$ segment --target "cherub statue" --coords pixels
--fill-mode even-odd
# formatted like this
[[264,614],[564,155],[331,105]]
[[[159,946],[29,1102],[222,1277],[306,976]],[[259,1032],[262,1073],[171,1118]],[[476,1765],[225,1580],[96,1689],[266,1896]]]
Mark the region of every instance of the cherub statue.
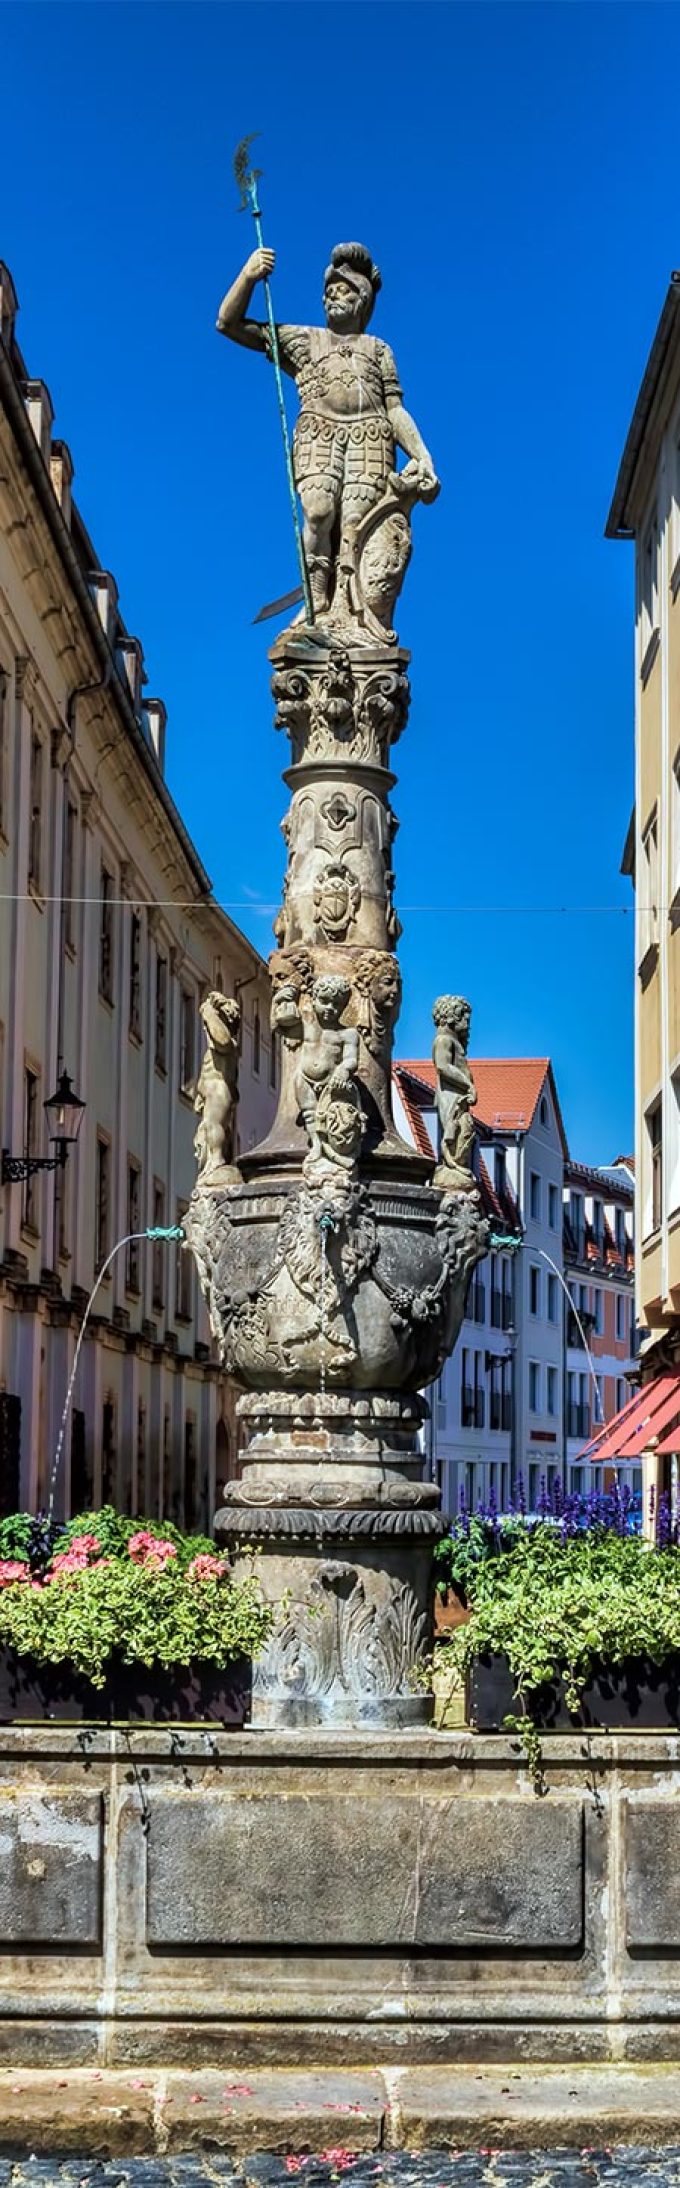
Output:
[[317,1166],[334,1165],[347,1171],[355,1166],[363,1130],[363,1114],[356,1080],[359,1058],[359,1037],[356,1027],[341,1026],[340,1020],[352,994],[350,984],[342,975],[328,974],[316,978],[311,991],[312,1017],[304,1020],[303,1037],[295,1083],[295,1094],[311,1146],[304,1168],[307,1179],[317,1181],[320,1174]]
[[446,1190],[471,1191],[477,1187],[472,1165],[475,1140],[475,1129],[472,1113],[477,1097],[467,1057],[471,1015],[471,1007],[463,997],[442,995],[433,1005],[433,1017],[436,1029],[433,1054],[436,1077],[436,1104],[440,1127],[440,1161],[434,1177],[434,1184]]
[[[315,618],[324,621],[333,609],[335,621],[358,619],[385,634],[410,552],[409,510],[416,499],[433,500],[440,489],[432,459],[404,404],[394,355],[385,342],[365,332],[382,282],[379,272],[363,244],[336,244],[324,277],[325,327],[279,325],[278,338],[281,367],[297,382],[301,406],[293,447],[294,474],[304,516],[304,544]],[[254,287],[274,270],[275,252],[264,248],[254,250],[224,298],[217,319],[218,330],[236,342],[272,356],[269,325],[247,316]],[[409,459],[400,473],[394,471],[397,448]],[[362,596],[361,557],[366,546],[365,583]]]
[[207,1044],[196,1088],[194,1107],[200,1118],[194,1141],[200,1183],[231,1182],[240,1175],[232,1166],[238,1093],[238,1047],[241,1015],[239,1002],[212,990],[204,999],[200,1013],[207,1034]]

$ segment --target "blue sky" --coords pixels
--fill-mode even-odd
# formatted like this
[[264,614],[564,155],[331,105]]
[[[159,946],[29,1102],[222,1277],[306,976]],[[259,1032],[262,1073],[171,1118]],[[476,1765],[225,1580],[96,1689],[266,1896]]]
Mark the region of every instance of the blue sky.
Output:
[[680,260],[677,166],[678,8],[654,4],[370,4],[93,0],[5,0],[1,14],[3,198],[0,245],[20,292],[19,336],[32,374],[46,379],[76,466],[75,491],[102,563],[116,573],[127,626],[143,638],[150,688],[168,704],[168,779],[221,898],[266,953],[283,870],[284,747],[272,730],[266,647],[277,626],[252,627],[258,606],[297,582],[272,380],[266,364],[218,339],[213,324],[221,295],[253,241],[250,219],[237,211],[230,156],[245,131],[259,128],[266,237],[279,250],[275,296],[282,319],[315,319],[330,245],[351,236],[368,242],[385,281],[373,325],[394,347],[408,400],[444,480],[437,506],[415,513],[415,554],[399,608],[400,637],[412,650],[413,708],[398,754],[397,904],[404,922],[401,1054],[428,1053],[432,997],[448,988],[470,995],[477,1054],[551,1054],[573,1153],[604,1162],[630,1144],[632,1128],[632,928],[630,885],[618,876],[633,783],[632,550],[602,538],[619,455],[671,267]]

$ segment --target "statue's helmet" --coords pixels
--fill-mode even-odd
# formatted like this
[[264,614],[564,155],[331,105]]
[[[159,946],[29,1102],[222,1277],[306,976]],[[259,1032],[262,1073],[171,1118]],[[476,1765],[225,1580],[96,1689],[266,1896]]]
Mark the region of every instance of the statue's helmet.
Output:
[[339,243],[332,249],[330,262],[325,271],[324,280],[324,294],[335,278],[341,278],[355,291],[361,307],[362,328],[367,325],[372,313],[376,298],[382,285],[381,275],[368,250],[361,243]]

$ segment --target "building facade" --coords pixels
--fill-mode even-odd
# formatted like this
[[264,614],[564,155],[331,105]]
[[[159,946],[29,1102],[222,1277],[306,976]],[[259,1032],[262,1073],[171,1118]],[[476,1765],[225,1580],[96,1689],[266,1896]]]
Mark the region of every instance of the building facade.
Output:
[[[473,1278],[458,1343],[431,1397],[433,1469],[441,1483],[445,1511],[456,1510],[462,1491],[468,1508],[494,1498],[501,1509],[521,1474],[527,1504],[535,1509],[544,1483],[586,1490],[603,1478],[601,1468],[583,1464],[583,1448],[592,1433],[593,1416],[609,1421],[620,1402],[622,1381],[631,1368],[633,1178],[628,1170],[591,1171],[570,1162],[554,1077],[548,1059],[474,1059],[470,1064],[478,1095],[476,1168],[491,1232],[490,1253]],[[424,1152],[437,1153],[433,1065],[421,1060],[395,1066],[395,1110],[401,1130]],[[636,1469],[622,1467],[618,1478],[638,1487]]]
[[636,895],[635,1041],[637,1313],[650,1335],[644,1346],[645,1372],[652,1372],[655,1358],[680,1358],[680,273],[671,278],[624,449],[607,526],[608,537],[635,543],[635,810],[623,864],[634,879]]
[[[567,1479],[572,1487],[588,1491],[598,1471],[584,1456],[585,1446],[628,1405],[636,1376],[637,1346],[634,1289],[634,1167],[623,1158],[608,1167],[592,1168],[570,1160],[564,1166],[564,1265],[571,1304],[566,1310],[565,1349],[565,1442]],[[641,1466],[623,1458],[616,1466],[617,1480],[638,1496],[642,1490]],[[613,1467],[604,1468],[605,1487],[613,1479]]]
[[269,977],[261,957],[215,903],[205,871],[170,795],[164,777],[165,708],[146,696],[142,644],[124,627],[113,577],[102,569],[73,498],[70,450],[52,435],[52,405],[45,383],[30,379],[15,337],[16,297],[8,271],[0,265],[0,1095],[3,1147],[15,1156],[49,1154],[43,1106],[64,1067],[86,1105],[80,1136],[65,1168],[4,1185],[0,1193],[0,1509],[37,1509],[47,1501],[63,1406],[84,1308],[97,1276],[103,1274],[81,1356],[55,1498],[58,1513],[113,1499],[123,1511],[147,1511],[191,1525],[208,1523],[219,1483],[234,1466],[233,1394],[219,1371],[189,1252],[178,1245],[134,1239],[105,1266],[117,1239],[180,1223],[194,1183],[194,1096],[203,1043],[199,1003],[211,987],[240,997],[242,1009],[239,1132],[243,1146],[265,1135],[274,1111],[278,1060],[269,1035]]

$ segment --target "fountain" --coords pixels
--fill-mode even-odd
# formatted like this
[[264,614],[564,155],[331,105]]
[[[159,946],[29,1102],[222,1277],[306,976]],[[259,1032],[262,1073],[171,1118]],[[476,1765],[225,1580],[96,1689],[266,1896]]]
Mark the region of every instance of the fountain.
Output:
[[[326,327],[275,327],[247,316],[253,287],[272,272],[273,253],[255,250],[223,302],[218,325],[229,337],[268,354],[297,381],[301,404],[292,458],[304,519],[304,611],[271,648],[276,726],[290,738],[289,809],[282,826],[289,856],[272,960],[272,1025],[282,1055],[278,1112],[267,1139],[234,1162],[239,1006],[215,994],[202,1007],[209,1041],[199,1087],[198,1179],[185,1223],[224,1367],[244,1386],[238,1409],[248,1435],[241,1479],[228,1485],[214,1524],[231,1553],[252,1544],[263,1590],[280,1608],[271,1641],[255,1668],[253,1723],[262,1726],[417,1726],[432,1713],[421,1675],[430,1644],[432,1546],[440,1529],[438,1488],[422,1476],[423,1387],[437,1376],[458,1335],[470,1275],[487,1248],[488,1234],[472,1169],[474,1090],[466,1057],[470,1009],[460,997],[438,998],[435,1051],[442,1151],[437,1169],[399,1137],[391,1108],[391,1060],[400,996],[393,864],[392,749],[405,728],[409,706],[408,657],[393,630],[394,609],[411,553],[411,511],[440,490],[431,458],[403,404],[392,352],[366,329],[381,280],[367,250],[353,243],[335,248],[325,279]],[[395,470],[397,447],[408,460]]]

